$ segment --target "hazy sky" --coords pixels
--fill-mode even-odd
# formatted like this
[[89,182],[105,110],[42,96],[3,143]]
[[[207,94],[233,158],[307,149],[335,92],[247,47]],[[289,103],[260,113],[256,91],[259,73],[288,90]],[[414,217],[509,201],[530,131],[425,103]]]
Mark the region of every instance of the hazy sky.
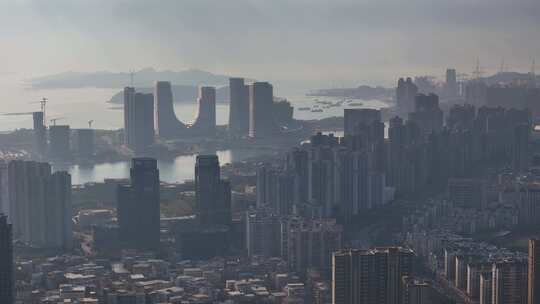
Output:
[[151,66],[160,69],[198,68],[214,72],[265,79],[288,85],[316,85],[326,82],[334,86],[357,84],[388,84],[400,75],[415,74],[442,75],[448,65],[470,73],[478,55],[483,66],[489,71],[495,71],[503,58],[511,69],[529,71],[533,56],[540,62],[540,0],[215,0],[0,0],[0,74],[16,73],[27,77],[66,71],[87,71],[102,70],[123,71]]

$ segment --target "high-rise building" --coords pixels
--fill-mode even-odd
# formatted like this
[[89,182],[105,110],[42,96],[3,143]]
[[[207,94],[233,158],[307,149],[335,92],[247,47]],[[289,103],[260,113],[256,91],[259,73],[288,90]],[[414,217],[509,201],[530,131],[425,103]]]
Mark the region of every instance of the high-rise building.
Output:
[[44,156],[47,152],[47,145],[46,128],[44,124],[44,115],[42,111],[38,112],[33,112],[33,121],[34,143],[34,151],[40,156]]
[[288,152],[286,163],[287,170],[292,174],[294,181],[294,204],[299,205],[307,202],[309,197],[308,195],[309,185],[309,156],[307,151],[302,149],[295,149],[289,153]]
[[256,189],[257,197],[257,207],[268,207],[278,214],[282,215],[286,215],[291,213],[294,202],[294,179],[292,174],[279,168],[275,168],[267,164],[263,164],[257,168],[257,185]]
[[499,261],[493,264],[492,273],[492,304],[520,304],[527,303],[527,262],[519,260],[505,260],[503,261]]
[[445,93],[446,97],[450,98],[454,98],[458,96],[458,91],[457,74],[455,69],[450,69],[450,68],[446,70],[446,76],[445,89]]
[[14,299],[15,283],[13,254],[12,235],[12,225],[8,223],[8,216],[0,213],[0,303],[10,304],[14,303]]
[[407,117],[408,113],[414,111],[415,105],[415,97],[418,93],[418,88],[413,82],[412,78],[406,78],[408,79],[400,78],[398,81],[398,85],[396,91],[396,100],[398,112],[399,116],[403,117]]
[[155,105],[155,124],[156,134],[161,138],[167,139],[168,138],[177,138],[185,131],[186,127],[182,122],[177,119],[174,110],[173,94],[172,92],[171,83],[167,81],[157,81],[155,85],[154,97]]
[[527,227],[536,228],[540,222],[540,185],[533,183],[529,183],[527,184],[519,186],[519,190],[518,221],[521,226]]
[[11,216],[11,210],[9,196],[9,181],[8,176],[9,178],[8,162],[4,160],[0,160],[0,212],[7,216]]
[[386,248],[379,248],[368,250],[343,250],[335,252],[333,256],[332,267],[332,291],[334,304],[347,304],[358,303],[375,304],[386,303],[388,304],[401,303],[402,297],[402,277],[412,275],[412,263],[414,255],[411,250],[399,247],[390,247]]
[[437,95],[433,94],[426,95],[422,94],[418,94],[415,98],[415,108],[414,112],[409,113],[409,120],[417,124],[421,131],[423,135],[428,134],[432,132],[440,132],[443,127],[443,113],[439,106],[439,98]]
[[134,136],[135,138],[135,134],[133,131],[134,118],[135,94],[135,87],[125,87],[123,93],[123,108],[124,114],[124,143],[129,147],[133,147],[135,141]]
[[230,225],[231,219],[231,190],[229,182],[221,179],[219,161],[217,155],[198,155],[196,160],[195,171],[195,190],[197,215],[199,222],[202,226]]
[[125,247],[143,250],[155,250],[159,248],[160,240],[160,192],[159,171],[157,167],[157,160],[150,158],[134,158],[132,161],[132,166],[130,170],[130,185],[118,185],[117,200],[118,218],[120,229],[120,237]]
[[528,109],[536,118],[540,113],[540,107],[539,103],[540,99],[540,88],[531,88],[520,86],[501,86],[495,85],[487,87],[486,92],[486,97],[487,105],[493,107],[502,107],[506,109]]
[[49,136],[50,140],[49,151],[49,156],[54,159],[61,160],[66,160],[71,157],[70,144],[70,127],[67,125],[55,125],[49,127]]
[[249,92],[248,88],[244,83],[244,78],[230,78],[229,81],[230,96],[229,117],[229,131],[233,134],[242,136],[248,134],[249,130]]
[[478,108],[479,107],[486,105],[487,101],[487,85],[483,81],[476,79],[477,80],[472,80],[467,83],[465,87],[465,99],[467,103],[472,105]]
[[487,193],[487,185],[485,181],[480,179],[473,179],[453,178],[448,180],[448,194],[450,201],[459,207],[466,208],[476,208],[478,209],[486,207]]
[[450,129],[469,129],[473,128],[474,121],[476,112],[475,106],[468,104],[464,104],[462,105],[455,105],[451,107],[446,120],[446,126]]
[[512,162],[512,166],[515,172],[524,172],[529,169],[530,157],[530,137],[531,129],[529,124],[520,124],[514,127],[513,145],[511,146]]
[[73,238],[72,233],[72,200],[71,196],[72,192],[71,187],[71,176],[66,172],[60,171],[54,173],[50,176],[46,185],[47,189],[47,194],[45,214],[45,228],[47,246],[55,248],[61,248],[67,251],[72,250],[72,242]]
[[530,239],[528,249],[528,304],[540,304],[540,239]]
[[197,117],[191,128],[194,130],[197,135],[214,136],[216,131],[216,91],[214,87],[199,87],[198,108],[198,112]]
[[71,176],[65,172],[56,172],[52,175],[49,163],[40,163],[29,161],[11,161],[8,166],[8,182],[10,209],[10,218],[13,225],[14,235],[24,243],[38,247],[70,250],[72,246],[72,235]]
[[275,257],[280,256],[280,222],[278,217],[270,211],[262,208],[255,210],[246,212],[245,216],[246,234],[245,232],[246,240],[245,238],[246,249],[249,256],[259,255],[269,257]]
[[479,304],[492,304],[493,293],[492,290],[493,286],[492,273],[491,271],[487,272],[483,272],[480,276],[480,283],[479,300]]
[[136,93],[134,88],[126,87],[124,90],[124,130],[125,142],[127,146],[138,154],[142,153],[147,148],[154,143],[154,99],[153,94]]
[[87,158],[93,156],[95,152],[95,130],[91,129],[77,129],[77,153],[79,157]]
[[405,304],[429,304],[434,303],[436,293],[432,286],[428,282],[419,280],[409,276],[402,277],[403,294],[402,299],[400,303]]
[[342,241],[343,227],[336,223],[335,219],[320,219],[306,220],[299,218],[292,218],[281,223],[282,237],[282,248],[286,247],[284,255],[291,270],[301,274],[305,273],[309,269],[316,269],[326,274],[330,274],[332,258],[332,253],[342,248]]
[[253,138],[266,138],[275,134],[278,130],[273,117],[273,88],[271,84],[267,82],[255,82],[249,86],[249,103],[250,109],[249,132],[249,136]]
[[353,135],[357,132],[357,128],[361,125],[370,125],[376,122],[381,122],[381,113],[379,110],[371,109],[344,109],[344,133],[345,137]]

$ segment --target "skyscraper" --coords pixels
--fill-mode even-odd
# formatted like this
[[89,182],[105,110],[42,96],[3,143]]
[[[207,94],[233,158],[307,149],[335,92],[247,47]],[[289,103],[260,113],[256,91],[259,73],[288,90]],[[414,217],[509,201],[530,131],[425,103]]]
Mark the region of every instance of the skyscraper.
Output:
[[47,191],[46,198],[45,221],[46,242],[48,247],[61,248],[67,251],[72,250],[72,207],[71,176],[66,172],[61,171],[53,173],[49,178],[46,185]]
[[70,127],[67,125],[55,125],[49,127],[49,135],[50,139],[49,152],[49,156],[54,159],[61,160],[65,161],[71,157],[70,144]]
[[336,219],[314,219],[312,220],[299,218],[295,218],[287,221],[282,221],[282,242],[287,245],[284,253],[290,269],[301,274],[312,268],[316,269],[328,275],[331,270],[332,253],[342,248],[342,241],[343,227],[336,223]]
[[450,68],[446,70],[446,76],[445,89],[445,93],[446,97],[453,98],[457,97],[458,95],[458,87],[456,70],[454,69],[450,69]]
[[230,78],[229,81],[230,98],[229,113],[229,132],[236,135],[247,135],[249,131],[249,94],[248,87],[244,83],[244,78]]
[[14,303],[14,288],[15,290],[14,282],[15,278],[14,273],[12,235],[12,226],[8,223],[7,216],[1,213],[0,214],[0,303],[6,304],[10,304]]
[[529,124],[521,124],[514,127],[513,134],[513,144],[511,148],[512,160],[512,166],[515,172],[524,172],[529,169],[530,157],[530,139],[531,129]]
[[77,153],[79,157],[87,158],[93,156],[95,151],[95,138],[94,133],[96,132],[92,129],[77,129]]
[[408,113],[412,112],[414,110],[415,102],[415,97],[418,93],[418,87],[413,83],[412,78],[406,78],[408,79],[400,78],[398,81],[398,85],[396,91],[396,100],[398,112],[399,116],[403,117],[407,117]]
[[196,203],[197,215],[199,222],[202,226],[229,225],[231,221],[230,207],[231,191],[229,182],[225,181],[220,178],[220,170],[219,161],[217,155],[198,155],[196,160],[195,171],[195,181]]
[[40,163],[29,161],[11,161],[8,166],[8,182],[10,209],[10,219],[13,224],[14,235],[23,242],[32,246],[57,249],[70,250],[72,245],[72,235],[71,176],[65,172],[56,172],[52,175],[49,163]]
[[124,133],[126,145],[138,154],[142,153],[147,148],[154,143],[154,99],[153,94],[136,93],[134,88],[126,87],[124,90]]
[[492,273],[492,304],[520,304],[527,303],[527,262],[520,260],[502,260],[504,261],[499,261],[493,264]]
[[528,304],[540,304],[540,239],[530,239],[528,249]]
[[130,179],[131,181],[129,185],[119,185],[117,190],[118,218],[120,229],[120,236],[121,240],[126,247],[142,250],[155,250],[159,248],[160,238],[160,194],[159,171],[157,167],[157,160],[150,158],[134,158],[132,161],[132,166],[130,170]]
[[192,128],[197,135],[210,136],[214,136],[216,131],[216,91],[214,87],[199,87],[198,107],[198,112],[196,120],[193,124]]
[[267,138],[275,134],[278,130],[273,117],[273,88],[271,84],[267,82],[255,82],[249,86],[249,105],[250,109],[249,124],[249,136],[253,138]]
[[345,137],[353,135],[357,132],[357,128],[361,125],[370,125],[376,122],[381,122],[381,113],[379,110],[371,109],[344,109],[344,133]]
[[333,304],[351,304],[356,303],[375,304],[379,304],[383,303],[390,304],[400,303],[402,296],[402,278],[405,276],[410,276],[412,272],[412,262],[414,254],[411,250],[399,247],[389,247],[387,248],[379,248],[368,250],[343,250],[335,252],[333,256],[332,267],[332,284]]
[[176,138],[185,131],[186,127],[182,122],[178,120],[174,112],[173,99],[173,95],[170,82],[166,81],[157,81],[155,85],[155,115],[156,133],[161,138]]
[[43,112],[33,112],[33,120],[34,142],[34,151],[40,156],[44,156],[47,151],[47,147],[46,128],[44,124],[44,119]]
[[439,98],[437,95],[433,94],[426,95],[422,94],[418,94],[415,98],[415,108],[414,112],[409,113],[409,120],[417,124],[421,131],[424,136],[432,132],[440,132],[443,127],[443,113],[439,106]]

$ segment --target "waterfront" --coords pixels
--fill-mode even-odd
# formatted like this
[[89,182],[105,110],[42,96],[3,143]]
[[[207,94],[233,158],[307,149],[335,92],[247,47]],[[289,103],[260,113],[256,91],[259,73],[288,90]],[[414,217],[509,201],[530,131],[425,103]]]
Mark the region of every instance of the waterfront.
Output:
[[[13,112],[27,112],[39,110],[39,104],[35,103],[43,96],[48,97],[47,118],[58,118],[58,124],[67,124],[73,129],[87,127],[88,120],[93,120],[92,127],[98,129],[121,129],[123,122],[123,112],[121,106],[107,102],[118,89],[97,89],[93,88],[50,90],[33,90],[10,86],[5,87],[8,97],[3,108],[8,108]],[[83,184],[89,182],[100,182],[107,178],[129,178],[130,161],[119,161],[92,165],[71,165],[55,166],[54,170],[67,170],[72,176],[72,184]],[[193,178],[195,159],[196,155],[181,155],[172,160],[159,160],[160,179],[165,182],[180,183]],[[346,105],[327,108],[322,112],[299,111],[299,107],[310,107],[316,104],[317,100],[336,102],[341,99],[328,97],[311,97],[302,95],[290,96],[285,96],[295,108],[294,118],[303,120],[320,119],[336,116],[343,116],[343,110]],[[209,151],[217,153],[222,164],[238,161],[272,152],[253,149],[233,149],[235,150]],[[32,118],[28,115],[4,115],[0,126],[0,131],[8,131],[20,128],[32,128]],[[184,122],[191,122],[197,116],[197,103],[176,103],[174,107],[177,117]],[[218,125],[227,125],[229,112],[228,104],[216,104],[216,119]],[[368,101],[354,101],[362,103],[362,108],[382,108],[388,106],[385,102],[377,100]]]

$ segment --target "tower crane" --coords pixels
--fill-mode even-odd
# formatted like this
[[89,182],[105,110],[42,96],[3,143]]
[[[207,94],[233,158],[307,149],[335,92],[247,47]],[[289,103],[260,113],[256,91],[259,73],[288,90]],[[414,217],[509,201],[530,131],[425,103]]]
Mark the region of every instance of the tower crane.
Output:
[[50,119],[50,122],[54,125],[52,126],[56,126],[56,121],[61,120],[66,118],[64,117],[60,117],[56,118]]
[[41,107],[41,110],[43,113],[44,124],[46,121],[46,105],[48,102],[48,98],[43,97],[40,101],[34,102],[31,103],[39,103]]

